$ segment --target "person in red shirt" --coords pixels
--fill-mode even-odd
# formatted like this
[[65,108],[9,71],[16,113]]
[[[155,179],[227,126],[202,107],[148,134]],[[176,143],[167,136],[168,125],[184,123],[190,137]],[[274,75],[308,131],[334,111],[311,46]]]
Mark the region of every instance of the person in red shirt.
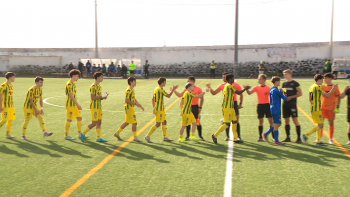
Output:
[[[341,99],[340,97],[341,93],[339,88],[338,86],[330,97],[328,97],[322,96],[322,108],[321,106],[323,119],[327,119],[329,120],[329,124],[330,130],[329,128],[330,134],[330,144],[334,144],[333,138],[334,134],[334,127],[335,113],[336,107],[338,110],[340,105]],[[334,77],[332,73],[326,73],[324,76],[324,81],[326,84],[322,86],[322,88],[326,93],[330,91],[332,91],[331,90],[333,86],[332,81]],[[322,139],[323,137],[323,132],[324,128],[322,131]]]
[[[237,100],[237,95],[235,92],[234,97],[234,108],[236,113],[237,121],[237,131],[238,137],[241,141],[242,140],[241,135],[241,126],[239,123],[239,109],[242,109],[243,107],[243,94],[239,95],[239,106]],[[227,72],[226,72],[222,74],[222,80],[226,83],[221,84],[216,90],[214,90],[210,88],[210,93],[213,95],[215,95],[224,90],[224,88],[227,83],[226,79],[226,75],[231,74]],[[241,92],[242,88],[237,82],[233,82],[232,86],[233,85],[239,92],[240,90]],[[230,136],[229,134],[230,132],[230,128],[227,128],[226,131],[226,137],[225,141],[229,141],[230,140]],[[210,83],[206,85],[209,89],[210,85],[211,87]]]
[[[272,115],[270,109],[270,87],[266,85],[267,76],[265,74],[261,74],[258,78],[259,85],[255,87],[251,90],[247,90],[247,93],[250,95],[256,92],[258,97],[258,101],[257,110],[259,122],[259,137],[258,141],[264,141],[262,137],[263,128],[264,120],[264,116],[268,119],[270,126],[270,128],[273,127],[273,122]],[[273,131],[272,134],[273,136]]]
[[[204,102],[204,97],[200,98],[193,98],[192,103],[192,112],[194,116],[197,121],[197,126],[198,133],[200,140],[204,141],[204,139],[202,135],[202,126],[200,123],[200,121],[198,121]],[[195,77],[191,76],[189,76],[188,79],[188,83],[189,83],[193,84],[194,88],[195,89],[191,92],[194,94],[199,95],[203,92],[201,88],[197,86],[195,86]],[[186,132],[187,136],[186,136],[185,140],[189,140],[191,128],[191,125],[189,125],[188,127],[187,125]],[[180,93],[175,90],[174,92],[178,97],[182,97],[183,95],[186,91],[186,89],[181,93]],[[198,123],[199,122],[199,125]]]

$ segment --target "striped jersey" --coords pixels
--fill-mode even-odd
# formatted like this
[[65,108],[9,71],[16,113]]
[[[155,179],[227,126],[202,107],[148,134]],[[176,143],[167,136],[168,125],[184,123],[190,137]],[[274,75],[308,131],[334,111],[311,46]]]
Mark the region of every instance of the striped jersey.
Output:
[[[102,96],[102,88],[98,83],[97,85],[95,81],[90,87],[90,94],[97,96]],[[100,109],[102,108],[102,104],[101,101],[102,99],[98,99],[96,100],[91,100],[90,103],[90,109]]]
[[321,111],[322,102],[321,104],[322,93],[325,91],[322,88],[322,86],[315,84],[314,84],[310,87],[309,91],[309,95],[311,100],[311,112]]
[[0,92],[2,95],[2,107],[7,108],[14,107],[13,100],[13,95],[14,91],[13,86],[12,84],[7,84],[9,83],[5,82],[1,85]]
[[223,92],[224,96],[222,107],[224,109],[234,109],[234,94],[237,90],[234,86],[228,83],[227,83],[224,88]]
[[76,105],[69,96],[69,93],[72,93],[74,98],[77,100],[76,93],[76,86],[74,81],[73,83],[70,79],[66,84],[65,90],[66,94],[66,107],[71,107],[76,106]]
[[[126,90],[125,94],[125,98],[128,98],[131,102],[135,102],[135,94],[134,89],[132,89],[129,85],[128,88]],[[125,102],[124,105],[126,109],[133,108],[134,108],[134,105],[131,105]]]
[[168,95],[162,87],[158,86],[159,87],[155,88],[154,93],[154,97],[153,95],[155,105],[154,108],[155,111],[164,111],[164,96],[167,96]]
[[42,88],[37,89],[35,85],[30,88],[29,89],[27,93],[26,99],[24,105],[24,109],[33,109],[33,108],[30,102],[30,98],[34,99],[33,100],[34,105],[37,106],[37,101],[38,101],[41,96],[42,98]]
[[183,105],[182,110],[182,114],[191,114],[192,112],[192,99],[196,97],[196,94],[192,93],[187,90],[186,91],[183,95],[182,97]]

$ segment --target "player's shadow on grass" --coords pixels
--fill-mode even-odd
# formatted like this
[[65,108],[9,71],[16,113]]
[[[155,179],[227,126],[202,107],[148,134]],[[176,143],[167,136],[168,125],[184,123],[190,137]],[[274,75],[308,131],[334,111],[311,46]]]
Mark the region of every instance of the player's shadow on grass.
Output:
[[16,145],[19,148],[25,151],[30,152],[36,154],[48,155],[52,157],[63,157],[60,155],[51,153],[50,151],[42,149],[39,147],[28,142],[21,140],[11,139],[13,140],[5,141],[1,141],[8,144]]
[[11,155],[15,155],[19,157],[29,157],[28,155],[22,154],[14,150],[9,149],[6,145],[2,145],[1,147],[0,145],[0,152],[3,153]]
[[199,160],[203,160],[202,159],[197,157],[191,156],[183,152],[178,151],[177,148],[179,147],[176,147],[172,146],[171,149],[165,148],[160,145],[162,144],[150,143],[145,143],[141,145],[143,145],[148,146],[146,147],[152,148],[158,151],[163,151],[165,153],[174,155],[183,157],[187,157],[191,159]]
[[76,155],[80,156],[84,158],[92,158],[91,156],[85,155],[78,151],[74,149],[61,145],[57,144],[56,142],[51,140],[46,140],[51,144],[42,144],[32,141],[28,140],[28,142],[29,142],[36,145],[41,146],[45,148],[53,150],[64,154],[71,155]]
[[[250,158],[254,159],[263,160],[271,160],[274,158],[269,158],[268,155],[273,155],[276,157],[275,160],[286,159],[290,159],[309,163],[318,164],[324,166],[333,167],[337,167],[327,162],[329,161],[329,160],[323,157],[316,156],[309,154],[305,154],[311,152],[300,153],[302,152],[293,152],[289,151],[287,146],[285,147],[275,146],[271,144],[264,143],[264,145],[262,145],[258,143],[252,143],[246,142],[240,146],[235,146],[235,157],[242,157],[242,158],[246,157],[247,152],[251,153],[250,154]],[[331,156],[331,154],[327,153],[327,156]],[[266,159],[261,159],[260,157],[264,157]],[[253,148],[249,150],[246,149],[249,148]],[[259,155],[254,155],[254,154],[258,154]]]
[[[153,155],[146,154],[144,153],[131,150],[124,147],[120,152],[115,155],[115,157],[125,157],[128,159],[138,161],[146,159],[150,160],[154,160],[161,163],[168,163],[170,162],[162,159],[155,158]],[[84,142],[86,143],[82,143],[71,141],[74,143],[81,144],[87,147],[88,148],[92,148],[96,150],[104,152],[109,155],[110,154],[114,151],[120,147],[113,144],[107,143],[102,144],[89,141]]]

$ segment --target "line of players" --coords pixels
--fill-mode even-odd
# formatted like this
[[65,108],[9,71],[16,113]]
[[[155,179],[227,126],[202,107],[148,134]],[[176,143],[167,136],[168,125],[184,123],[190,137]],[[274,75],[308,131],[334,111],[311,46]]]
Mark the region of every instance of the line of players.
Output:
[[[330,129],[330,143],[333,144],[335,112],[339,112],[340,99],[348,95],[348,103],[350,107],[350,89],[348,85],[342,94],[336,84],[332,84],[333,75],[328,72],[325,76],[315,75],[315,83],[310,89],[309,97],[313,119],[318,125],[305,135],[301,135],[301,130],[298,118],[296,98],[302,96],[302,92],[299,83],[293,80],[291,70],[284,70],[284,75],[287,81],[283,83],[282,89],[278,89],[280,82],[280,77],[273,77],[271,81],[275,87],[266,86],[267,75],[259,75],[259,85],[250,90],[250,86],[241,86],[234,81],[234,75],[227,73],[222,74],[224,82],[214,91],[209,83],[207,83],[208,90],[213,96],[223,90],[224,97],[222,108],[224,118],[222,122],[224,123],[212,137],[213,142],[217,144],[217,136],[225,129],[227,137],[225,141],[229,140],[229,127],[231,122],[235,143],[243,143],[240,134],[240,126],[238,121],[239,111],[243,106],[243,92],[247,90],[248,95],[258,92],[258,104],[257,108],[259,123],[259,141],[267,141],[266,136],[272,132],[275,144],[282,145],[286,142],[290,142],[290,117],[292,117],[295,124],[298,138],[296,143],[301,143],[301,139],[306,142],[308,136],[317,131],[317,145],[324,145],[322,137],[323,119],[329,119]],[[155,116],[155,123],[145,138],[147,142],[152,142],[149,136],[162,124],[164,141],[173,141],[167,137],[166,118],[164,106],[164,96],[170,98],[173,93],[182,98],[180,105],[182,120],[179,142],[204,140],[200,123],[200,114],[204,101],[204,93],[195,83],[195,77],[189,77],[183,93],[176,92],[177,86],[170,87],[171,91],[168,95],[164,89],[167,80],[161,76],[158,81],[159,86],[155,90],[152,98],[153,112]],[[75,82],[79,79],[80,71],[74,69],[70,73],[71,78],[66,85],[66,100],[67,120],[65,126],[65,140],[76,140],[68,134],[72,120],[77,119],[78,137],[84,142],[88,131],[96,126],[97,142],[108,142],[101,137],[102,111],[102,100],[107,99],[108,93],[102,94],[102,88],[100,84],[103,80],[103,74],[99,72],[94,74],[95,81],[90,88],[91,99],[90,103],[91,123],[82,132],[82,124],[81,107],[77,101],[77,94]],[[27,140],[26,135],[27,126],[32,116],[37,117],[45,137],[51,136],[53,132],[47,132],[43,117],[44,113],[43,109],[42,88],[44,79],[36,76],[35,81],[36,85],[32,86],[28,91],[24,106],[24,113],[25,119],[23,126],[22,139]],[[8,80],[1,85],[0,96],[2,119],[0,123],[1,128],[7,121],[7,138],[11,138],[12,123],[16,116],[13,101],[13,94],[14,90],[12,84],[15,80],[15,73],[9,71],[5,76]],[[144,109],[135,98],[134,88],[137,80],[131,76],[128,80],[128,87],[125,93],[125,121],[113,136],[121,140],[120,133],[127,125],[132,124],[133,140],[137,142],[142,141],[137,138],[137,121],[134,106]],[[278,129],[281,124],[281,99],[283,99],[283,116],[286,122],[285,128],[287,137],[284,141],[280,142],[278,136]],[[263,119],[265,115],[271,125],[267,132],[263,134]],[[199,139],[194,136],[196,128],[198,129]],[[240,103],[238,106],[236,94],[240,95]],[[187,138],[182,137],[185,129],[187,130]],[[350,125],[350,113],[348,108],[348,121]],[[323,78],[325,78],[326,85],[321,86],[323,82]],[[39,99],[41,108],[36,105]],[[350,143],[350,128],[348,134]],[[323,99],[321,106],[321,94]],[[199,104],[198,98],[202,99]]]

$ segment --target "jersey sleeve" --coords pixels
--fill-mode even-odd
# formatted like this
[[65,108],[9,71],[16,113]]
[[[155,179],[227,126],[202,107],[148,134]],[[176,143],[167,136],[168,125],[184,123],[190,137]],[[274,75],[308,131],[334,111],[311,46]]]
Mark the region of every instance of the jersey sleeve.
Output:
[[169,94],[163,89],[162,92],[163,95],[166,96]]
[[342,95],[341,94],[339,87],[337,87],[334,93],[335,93],[336,96]]
[[90,87],[90,94],[96,94],[96,89],[94,85]]
[[242,87],[237,83],[235,87],[237,89],[235,90],[241,91],[242,89]]
[[217,88],[222,91],[223,91],[225,86],[226,85],[222,84]]
[[258,86],[255,86],[252,90],[253,92],[257,92],[258,88]]
[[192,93],[189,93],[190,96],[194,98],[195,96],[196,98],[196,94]]
[[29,98],[34,98],[34,90],[31,88],[29,91]]
[[1,94],[5,94],[6,92],[6,86],[5,85],[1,85],[0,92]]
[[73,93],[73,84],[72,83],[68,83],[67,86],[67,93]]
[[286,101],[287,101],[287,95],[285,95],[281,92],[283,91],[277,90],[276,90],[278,93],[279,97]]
[[129,99],[131,94],[131,90],[128,89],[127,91],[126,89],[125,98],[128,98]]

